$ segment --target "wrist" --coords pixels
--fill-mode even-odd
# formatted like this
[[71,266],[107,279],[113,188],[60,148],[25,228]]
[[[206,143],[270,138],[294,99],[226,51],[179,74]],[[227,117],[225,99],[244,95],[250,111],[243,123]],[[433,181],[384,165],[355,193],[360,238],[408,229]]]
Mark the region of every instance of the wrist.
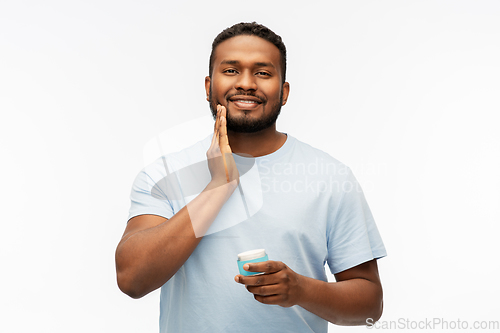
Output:
[[298,284],[296,305],[303,307],[307,306],[311,301],[311,296],[314,295],[317,283],[324,282],[309,277],[298,274]]
[[306,302],[308,286],[309,282],[307,278],[308,277],[302,276],[304,275],[297,274],[297,288],[296,292],[297,296],[295,303],[297,305],[302,306],[300,305]]
[[217,180],[219,179],[212,179],[207,186],[206,185],[205,191],[211,191],[211,193],[218,194],[226,195],[230,196],[236,189],[238,185],[238,181],[234,180],[229,182],[228,183],[226,179]]

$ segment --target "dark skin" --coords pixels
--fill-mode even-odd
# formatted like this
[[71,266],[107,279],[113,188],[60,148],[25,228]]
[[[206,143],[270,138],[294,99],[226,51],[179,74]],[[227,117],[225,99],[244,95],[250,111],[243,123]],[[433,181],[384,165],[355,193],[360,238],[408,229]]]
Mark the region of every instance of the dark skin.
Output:
[[[216,50],[212,75],[205,78],[205,86],[208,102],[211,87],[214,101],[226,108],[228,113],[235,119],[255,120],[270,113],[272,108],[278,104],[285,105],[287,101],[290,87],[288,82],[282,82],[279,50],[272,44],[258,37],[252,36],[237,36],[225,41],[218,46]],[[277,131],[275,122],[269,127],[256,133],[239,133],[227,129],[230,145],[233,152],[248,154],[255,157],[266,155],[278,150],[286,141],[286,135]],[[248,98],[247,102],[255,102],[255,98],[251,99],[245,96],[246,93],[252,93],[261,100],[256,103],[238,103],[239,98],[243,99]],[[282,93],[282,99],[280,102],[280,93]],[[228,100],[229,95],[233,97]],[[274,48],[269,48],[270,44]]]
[[274,304],[286,307],[298,305],[326,320],[339,325],[365,325],[367,318],[371,318],[375,321],[379,319],[382,313],[382,290],[376,260],[372,260],[334,275],[337,282],[333,283],[318,280],[298,274],[282,262],[278,261],[269,261],[244,265],[244,269],[254,272],[262,272],[266,274],[254,276],[244,276],[240,274],[235,276],[235,281],[244,285],[256,300],[264,304]]
[[225,107],[219,106],[214,129],[214,134],[207,155],[208,164],[212,179],[203,191],[170,219],[154,215],[140,215],[130,219],[121,240],[116,248],[115,259],[118,285],[121,290],[132,298],[139,298],[160,287],[171,278],[190,256],[224,204],[236,188],[239,181],[239,175],[229,147],[225,123]]
[[[268,116],[278,104],[286,104],[290,88],[288,82],[283,82],[280,64],[280,54],[276,46],[258,37],[244,35],[231,38],[219,44],[216,50],[212,76],[204,78],[208,101],[212,90],[212,100],[218,109],[214,131],[214,139],[207,155],[208,158],[224,155],[224,159],[213,159],[209,164],[212,180],[205,190],[186,207],[182,209],[169,220],[155,215],[140,215],[130,220],[116,251],[117,278],[120,289],[132,297],[139,298],[160,287],[174,275],[192,253],[217,214],[238,183],[239,175],[230,153],[244,153],[255,157],[267,155],[279,149],[286,142],[286,135],[277,131],[275,123],[259,132],[251,133],[241,133],[226,129],[226,116],[237,122],[250,122]],[[244,285],[257,301],[266,304],[275,304],[285,307],[297,305],[333,323],[340,325],[364,325],[368,317],[378,321],[382,313],[382,289],[375,259],[335,274],[336,282],[325,282],[298,274],[284,263],[272,260],[264,262],[245,265],[245,270],[265,273],[258,276],[235,275],[235,281]]]

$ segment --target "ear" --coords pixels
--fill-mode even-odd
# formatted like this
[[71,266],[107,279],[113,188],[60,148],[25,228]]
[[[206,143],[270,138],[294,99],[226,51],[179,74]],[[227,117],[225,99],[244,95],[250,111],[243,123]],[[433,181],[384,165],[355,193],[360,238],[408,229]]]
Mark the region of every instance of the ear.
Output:
[[210,88],[211,80],[209,76],[206,76],[205,79],[205,84],[206,96],[206,100],[209,101],[210,95],[209,97],[210,93]]
[[286,103],[289,95],[290,87],[289,83],[288,82],[284,82],[286,83],[283,83],[282,92],[283,92],[282,97],[282,105],[283,107]]

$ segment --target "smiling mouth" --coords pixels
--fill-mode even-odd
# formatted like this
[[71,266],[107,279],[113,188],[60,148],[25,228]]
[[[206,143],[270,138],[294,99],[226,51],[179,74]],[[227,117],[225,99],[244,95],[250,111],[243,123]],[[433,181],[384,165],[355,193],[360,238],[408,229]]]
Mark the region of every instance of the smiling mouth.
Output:
[[234,104],[237,108],[244,109],[253,109],[258,107],[262,102],[259,98],[252,96],[234,96],[228,99],[228,101]]

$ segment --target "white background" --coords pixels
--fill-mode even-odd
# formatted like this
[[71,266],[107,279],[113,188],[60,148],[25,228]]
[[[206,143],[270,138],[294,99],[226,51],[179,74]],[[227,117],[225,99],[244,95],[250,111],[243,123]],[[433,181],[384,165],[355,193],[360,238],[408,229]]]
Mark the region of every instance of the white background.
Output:
[[[114,251],[126,224],[132,180],[143,165],[143,146],[153,137],[170,128],[209,114],[203,85],[212,39],[225,28],[242,20],[263,23],[282,36],[288,50],[288,77],[291,87],[290,97],[278,122],[278,129],[325,151],[352,167],[363,187],[390,256],[378,261],[386,299],[383,321],[439,319],[450,321],[499,320],[499,283],[500,161],[499,100],[500,84],[500,1],[309,1],[305,4],[268,1],[198,1],[12,1],[0,1],[0,139],[1,145],[0,332],[157,332],[159,292],[134,301],[120,292],[115,282]],[[366,328],[331,327],[331,331],[364,332]],[[205,137],[197,131],[185,135]]]

